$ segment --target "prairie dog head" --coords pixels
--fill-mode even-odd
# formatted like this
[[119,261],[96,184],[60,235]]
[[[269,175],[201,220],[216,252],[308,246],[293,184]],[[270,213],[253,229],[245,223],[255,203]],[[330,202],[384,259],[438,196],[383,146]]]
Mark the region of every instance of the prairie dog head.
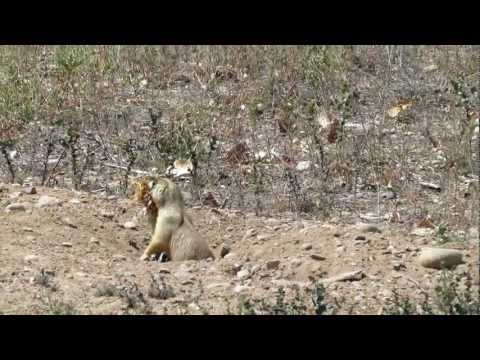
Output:
[[174,182],[166,178],[157,178],[151,185],[151,196],[152,200],[159,208],[172,205],[184,208],[183,207],[184,201],[181,192]]
[[134,199],[145,206],[149,210],[156,210],[161,207],[173,205],[183,208],[184,200],[181,192],[174,182],[166,178],[158,178],[146,176],[146,177],[137,178],[133,183],[134,195]]

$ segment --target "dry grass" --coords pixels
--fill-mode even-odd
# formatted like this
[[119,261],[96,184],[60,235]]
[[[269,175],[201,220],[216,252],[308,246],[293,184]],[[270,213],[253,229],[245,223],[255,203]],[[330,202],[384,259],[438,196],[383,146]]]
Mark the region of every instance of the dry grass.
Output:
[[[0,176],[5,182],[34,183],[124,194],[132,169],[164,171],[173,160],[191,158],[196,167],[192,181],[184,186],[200,204],[208,192],[224,207],[255,209],[257,215],[267,215],[285,211],[312,217],[337,217],[348,222],[360,214],[371,213],[411,225],[428,214],[435,224],[462,231],[477,225],[478,211],[478,47],[466,46],[79,46],[1,46],[0,51]],[[393,106],[406,99],[413,105],[394,118],[387,115]],[[442,190],[437,193],[419,185],[422,181],[438,184]]]

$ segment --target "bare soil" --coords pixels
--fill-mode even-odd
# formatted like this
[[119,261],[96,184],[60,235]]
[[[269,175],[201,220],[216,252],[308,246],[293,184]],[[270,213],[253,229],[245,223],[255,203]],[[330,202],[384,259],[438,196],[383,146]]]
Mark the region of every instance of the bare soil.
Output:
[[[242,297],[273,300],[279,287],[285,288],[288,296],[292,296],[294,289],[300,289],[305,296],[316,281],[322,281],[346,272],[359,271],[360,275],[350,281],[326,282],[327,300],[337,304],[339,314],[379,314],[395,289],[401,294],[420,299],[423,291],[431,293],[439,271],[422,267],[415,261],[423,246],[436,246],[434,235],[419,236],[410,234],[413,230],[397,224],[371,224],[379,231],[367,231],[364,225],[301,220],[286,216],[274,218],[257,217],[252,213],[231,210],[196,207],[189,209],[198,231],[208,240],[216,255],[216,260],[177,262],[141,262],[139,258],[149,238],[150,230],[140,207],[129,199],[112,197],[107,198],[91,194],[60,189],[36,187],[36,194],[24,194],[20,185],[1,185],[0,197],[2,209],[0,219],[0,314],[125,314],[129,313],[168,314],[219,314],[236,313]],[[467,235],[467,241],[450,242],[444,246],[462,250],[465,262],[452,270],[460,284],[471,278],[475,288],[479,285],[479,257],[478,234]],[[61,200],[60,204],[43,208],[35,207],[41,195],[52,196]],[[171,292],[167,295],[152,291],[152,284],[159,281]],[[25,203],[26,210],[5,211],[8,203]],[[138,222],[137,229],[128,229],[123,226],[128,221]],[[229,253],[223,258],[219,256],[222,247],[229,247]]]

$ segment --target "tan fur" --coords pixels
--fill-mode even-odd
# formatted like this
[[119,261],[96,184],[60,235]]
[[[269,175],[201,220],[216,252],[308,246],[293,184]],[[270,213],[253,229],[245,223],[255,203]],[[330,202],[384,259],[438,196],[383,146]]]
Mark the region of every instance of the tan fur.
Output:
[[153,234],[149,244],[141,258],[143,260],[148,260],[151,255],[159,254],[163,252],[167,254],[172,261],[197,260],[210,257],[214,257],[206,241],[200,237],[196,231],[190,218],[185,212],[184,205],[184,200],[180,190],[171,180],[164,178],[145,177],[138,179],[135,183],[135,199],[146,207],[147,216],[152,227]]

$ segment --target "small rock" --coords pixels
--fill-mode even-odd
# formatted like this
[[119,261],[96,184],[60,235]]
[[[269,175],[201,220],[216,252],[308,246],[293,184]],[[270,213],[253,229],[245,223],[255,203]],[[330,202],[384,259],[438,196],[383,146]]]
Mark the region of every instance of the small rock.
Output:
[[303,250],[310,250],[312,249],[312,245],[310,244],[303,244],[301,248]]
[[322,256],[315,254],[311,254],[310,257],[314,260],[321,261],[326,260],[326,258]]
[[60,158],[52,158],[48,160],[47,163],[49,165],[56,165],[56,163],[60,161]]
[[271,261],[267,261],[266,266],[267,270],[274,270],[278,269],[279,265],[280,265],[280,261],[278,260],[269,260]]
[[24,194],[32,195],[37,193],[36,188],[32,186],[29,186],[22,189],[22,191]]
[[105,218],[110,219],[110,220],[114,218],[114,214],[115,213],[111,212],[105,210],[101,210],[100,213],[101,216]]
[[33,232],[33,229],[28,227],[25,227],[21,229],[25,232]]
[[236,278],[243,279],[247,279],[250,275],[250,271],[248,269],[245,269],[238,271],[236,275],[238,277]]
[[201,314],[201,309],[199,305],[195,303],[191,302],[193,303],[188,304],[188,310],[189,310],[191,314],[196,315]]
[[230,259],[235,257],[236,256],[235,253],[229,253],[223,257],[225,258],[223,259]]
[[251,274],[253,274],[257,272],[260,268],[260,265],[256,264],[252,266],[250,272],[251,270]]
[[328,278],[324,280],[323,281],[327,283],[333,282],[344,281],[354,281],[364,279],[365,275],[362,270],[355,270],[357,271],[348,272],[337,275],[333,277]]
[[256,235],[257,235],[257,230],[252,228],[253,229],[249,229],[246,233],[243,239],[245,240],[246,239],[250,237],[252,237]]
[[396,198],[396,193],[393,191],[385,191],[381,193],[380,196],[384,199],[390,200]]
[[365,214],[360,214],[359,217],[367,222],[375,222],[373,223],[384,221],[387,216],[388,215],[380,216],[373,213],[367,213]]
[[355,241],[365,241],[366,239],[366,237],[362,235],[357,236],[355,237]]
[[62,242],[62,244],[61,245],[65,247],[72,247],[73,246],[72,243],[68,242]]
[[33,261],[38,260],[39,257],[36,255],[28,255],[24,257],[24,261],[29,262]]
[[424,182],[420,182],[420,185],[425,188],[431,189],[436,191],[439,192],[441,191],[441,187],[439,185],[432,183]]
[[229,246],[225,244],[222,244],[221,248],[220,249],[220,257],[222,258],[226,256],[226,255],[230,253],[230,249],[231,250]]
[[393,264],[393,268],[395,271],[399,271],[403,269],[406,269],[406,266],[402,263],[398,262],[394,262]]
[[72,228],[77,228],[77,226],[73,223],[71,219],[67,217],[63,218],[62,217],[62,222],[66,225]]
[[90,243],[94,244],[98,244],[100,243],[99,240],[94,237],[91,237],[89,241]]
[[233,290],[235,294],[236,293],[240,293],[244,291],[248,290],[251,288],[247,285],[241,285],[239,284],[235,286]]
[[295,258],[291,260],[291,263],[292,267],[297,267],[301,265],[302,263],[302,261],[300,259],[296,258]]
[[267,157],[267,153],[264,151],[260,151],[254,154],[256,160],[260,161],[265,159]]
[[275,280],[272,280],[272,283],[277,286],[286,288],[285,287],[293,289],[298,288],[303,289],[308,287],[309,283],[301,281],[294,281],[283,279],[279,279]]
[[297,164],[296,169],[298,171],[304,171],[309,169],[311,165],[311,162],[309,161],[301,161]]
[[242,270],[242,264],[240,264],[236,263],[238,264],[233,264],[232,267],[232,269],[235,274],[241,270]]
[[13,200],[17,199],[22,196],[22,193],[20,192],[14,192],[10,194],[9,193],[9,198]]
[[418,261],[422,266],[429,268],[439,269],[446,268],[450,268],[463,263],[463,259],[462,258],[463,254],[461,251],[453,249],[437,248],[422,248],[419,256]]
[[368,244],[369,243],[368,239],[367,241],[361,241],[355,240],[353,244],[356,246]]
[[133,221],[129,221],[125,222],[123,226],[125,229],[136,230],[137,228],[137,224]]
[[115,254],[117,255],[113,255],[112,257],[114,261],[122,261],[126,260],[126,257],[125,256],[120,254]]
[[230,284],[228,283],[212,283],[205,286],[206,289],[223,288],[226,288],[230,286]]
[[358,224],[357,227],[360,232],[365,233],[381,233],[382,231],[376,226],[372,224]]
[[13,203],[9,205],[4,209],[8,212],[15,211],[26,211],[26,203]]
[[438,69],[438,66],[436,64],[432,64],[430,65],[429,65],[423,68],[423,71],[428,72],[434,71]]
[[42,195],[38,200],[36,206],[36,207],[41,208],[60,205],[59,204],[61,203],[61,200],[57,198],[45,195]]
[[80,277],[88,277],[88,274],[84,272],[77,272],[76,271],[75,276]]
[[434,230],[429,228],[416,228],[409,234],[412,235],[422,237],[426,237],[431,236],[434,234]]

